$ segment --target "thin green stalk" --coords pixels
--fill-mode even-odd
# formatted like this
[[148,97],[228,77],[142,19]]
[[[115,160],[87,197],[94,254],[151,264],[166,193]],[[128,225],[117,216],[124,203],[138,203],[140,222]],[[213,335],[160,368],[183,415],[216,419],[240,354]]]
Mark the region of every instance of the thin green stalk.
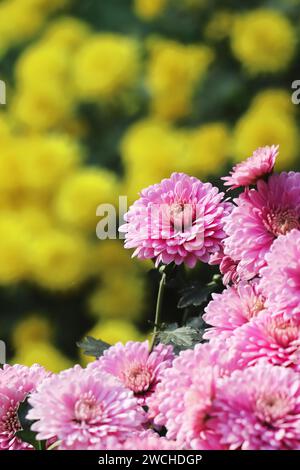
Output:
[[45,450],[45,441],[38,440],[37,443],[37,450]]
[[150,351],[152,351],[155,344],[156,337],[159,331],[159,329],[161,322],[161,314],[162,310],[163,298],[166,282],[166,273],[162,272],[158,293],[156,306],[156,310],[155,317],[153,334],[151,343],[150,347]]

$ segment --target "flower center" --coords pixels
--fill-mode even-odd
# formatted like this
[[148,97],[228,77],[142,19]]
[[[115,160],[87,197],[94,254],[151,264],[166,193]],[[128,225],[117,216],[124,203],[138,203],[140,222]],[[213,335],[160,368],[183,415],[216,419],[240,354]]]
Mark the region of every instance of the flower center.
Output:
[[96,399],[91,392],[82,395],[80,399],[76,401],[74,409],[75,420],[78,422],[87,422],[92,423],[98,421],[102,414],[103,410],[101,404],[97,403]]
[[17,409],[14,403],[12,401],[11,405],[3,416],[1,420],[0,427],[0,432],[3,432],[14,433],[22,429],[18,418],[17,411]]
[[264,303],[264,299],[262,296],[258,296],[255,300],[252,305],[249,305],[247,310],[246,312],[246,316],[248,320],[250,320],[258,315],[265,307]]
[[300,229],[300,223],[298,215],[294,211],[289,209],[284,210],[276,209],[278,210],[269,211],[263,216],[264,224],[269,232],[276,236],[283,235],[287,234],[289,232],[293,229]]
[[152,380],[152,375],[150,371],[146,365],[140,364],[132,364],[123,374],[122,378],[125,385],[135,393],[141,393],[146,391],[150,388]]
[[265,423],[269,424],[280,418],[284,416],[289,412],[293,405],[291,402],[291,400],[286,397],[279,394],[272,395],[264,395],[258,398],[256,404],[256,413],[259,419]]
[[176,231],[184,232],[187,228],[188,229],[192,226],[196,216],[196,209],[195,204],[186,203],[175,203],[170,206],[170,221]]
[[298,326],[290,320],[289,321],[285,321],[279,318],[279,319],[272,318],[268,325],[268,331],[278,344],[283,347],[289,347],[290,343],[300,338],[299,331],[299,326]]

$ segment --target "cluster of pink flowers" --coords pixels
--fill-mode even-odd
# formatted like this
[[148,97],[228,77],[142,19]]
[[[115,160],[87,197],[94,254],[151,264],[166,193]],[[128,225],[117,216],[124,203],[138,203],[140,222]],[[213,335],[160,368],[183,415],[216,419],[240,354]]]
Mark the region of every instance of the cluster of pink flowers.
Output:
[[21,427],[18,417],[19,406],[26,399],[31,407],[26,419],[34,421],[31,428],[41,440],[58,449],[163,450],[300,450],[300,173],[273,173],[278,147],[259,148],[248,160],[236,166],[228,177],[223,178],[230,189],[242,188],[239,196],[231,202],[213,186],[183,174],[173,174],[171,178],[142,191],[140,199],[131,207],[126,217],[126,224],[120,229],[126,233],[126,247],[135,249],[134,256],[153,259],[157,265],[173,263],[193,267],[198,260],[219,266],[225,288],[222,293],[213,294],[203,317],[208,326],[204,334],[204,342],[175,356],[172,346],[160,344],[150,348],[148,341],[119,343],[107,349],[101,357],[84,368],[78,366],[58,374],[50,374],[40,367],[5,366],[0,372],[0,448],[33,450],[32,446],[22,441],[17,434]]
[[295,172],[276,174],[272,172],[278,150],[275,146],[257,150],[251,158],[234,168],[230,176],[223,179],[232,189],[243,187],[242,192],[233,202],[231,211],[222,221],[225,233],[220,251],[216,250],[210,259],[210,264],[219,264],[225,288],[221,294],[213,294],[203,317],[209,327],[203,337],[210,342],[195,347],[193,351],[184,351],[164,373],[163,377],[150,401],[150,414],[157,426],[166,426],[167,438],[175,440],[186,449],[261,450],[300,449],[300,229],[300,174]]

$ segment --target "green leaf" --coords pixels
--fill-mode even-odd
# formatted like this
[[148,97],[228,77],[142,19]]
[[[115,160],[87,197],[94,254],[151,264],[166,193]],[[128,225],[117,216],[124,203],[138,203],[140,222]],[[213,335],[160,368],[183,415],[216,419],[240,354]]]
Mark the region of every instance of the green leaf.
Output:
[[213,281],[203,287],[199,282],[195,282],[184,288],[181,292],[181,296],[177,306],[181,309],[186,308],[192,306],[197,307],[202,305],[208,301],[210,295],[214,292],[218,290],[219,286],[219,277],[214,275]]
[[41,449],[40,448],[40,442],[42,441],[37,441],[36,436],[38,434],[30,430],[21,430],[16,432],[16,436],[22,440],[22,441],[30,444],[37,450]]
[[193,348],[197,343],[201,342],[202,336],[200,331],[190,326],[184,326],[180,327],[176,324],[168,325],[167,329],[163,330],[158,333],[158,338],[161,343],[166,344],[170,344],[174,346],[176,351]]
[[96,358],[97,359],[103,355],[104,351],[110,347],[111,346],[110,344],[98,339],[96,339],[90,336],[85,337],[82,341],[77,343],[77,346],[82,349],[84,354],[88,356],[92,356]]
[[196,316],[192,317],[191,317],[187,322],[185,325],[197,330],[202,333],[207,328],[207,324],[204,321],[201,315]]
[[31,407],[27,398],[19,405],[18,412],[18,418],[21,426],[20,430],[16,432],[17,437],[21,439],[21,440],[30,444],[37,450],[41,450],[41,449],[45,448],[45,442],[37,440],[36,437],[37,433],[31,430],[31,426],[33,423],[33,421],[28,419],[27,415]]
[[21,403],[20,404],[18,410],[18,417],[22,430],[29,430],[33,422],[32,420],[27,419],[28,412],[30,411],[31,407],[31,406],[28,401],[28,399],[26,399]]

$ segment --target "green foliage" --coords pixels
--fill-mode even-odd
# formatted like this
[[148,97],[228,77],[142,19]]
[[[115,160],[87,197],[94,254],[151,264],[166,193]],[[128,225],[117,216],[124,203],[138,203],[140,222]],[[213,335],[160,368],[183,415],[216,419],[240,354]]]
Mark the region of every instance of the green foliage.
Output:
[[220,287],[220,275],[215,275],[212,281],[206,285],[202,286],[200,282],[193,282],[187,285],[181,292],[181,296],[178,303],[178,308],[182,309],[193,306],[197,307],[201,306],[208,301],[209,298],[212,293],[217,291]]
[[82,349],[85,355],[94,357],[97,359],[103,355],[104,351],[110,347],[111,345],[101,340],[93,338],[94,337],[88,336],[82,341],[77,343],[77,346]]
[[166,328],[158,333],[157,337],[160,342],[167,345],[173,345],[175,352],[179,353],[180,351],[193,348],[197,343],[201,342],[202,338],[201,331],[188,325],[184,326],[180,326],[176,323],[166,325]]
[[41,450],[45,449],[45,442],[37,440],[36,437],[37,433],[31,430],[31,426],[33,421],[27,419],[27,415],[31,407],[27,399],[21,403],[18,409],[18,418],[21,426],[21,430],[19,430],[16,434],[21,440],[30,444],[34,447],[35,450]]

